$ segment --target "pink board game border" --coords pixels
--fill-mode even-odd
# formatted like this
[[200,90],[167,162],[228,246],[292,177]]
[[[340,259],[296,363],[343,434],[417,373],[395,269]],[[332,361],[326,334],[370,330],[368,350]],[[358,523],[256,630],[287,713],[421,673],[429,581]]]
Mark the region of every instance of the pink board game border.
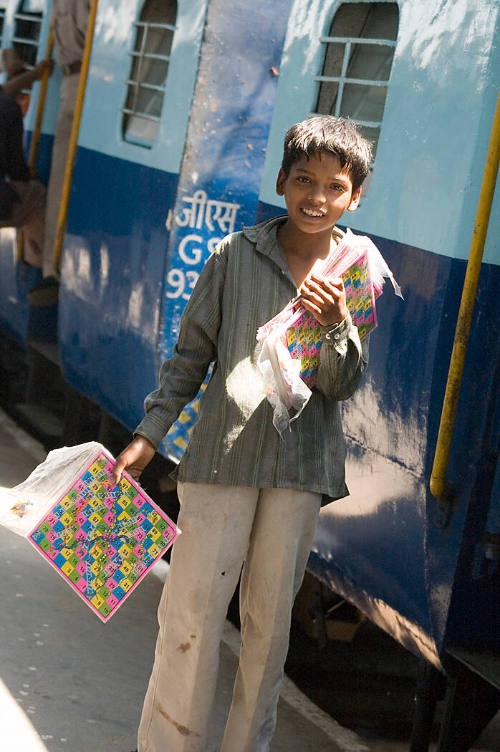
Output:
[[[60,568],[56,566],[50,557],[39,546],[32,538],[33,535],[74,486],[78,479],[74,480],[44,515],[37,522],[27,537],[35,549],[65,581],[70,587],[99,618],[105,624],[118,610],[149,572],[153,566],[173,544],[181,531],[162,509],[151,499],[138,482],[133,479],[127,472],[123,471],[122,475],[153,508],[168,525],[173,534],[169,541],[140,575],[123,597],[106,617],[76,588],[74,584]],[[85,474],[100,456],[104,455],[113,465],[116,460],[106,449],[100,449],[93,457],[81,472],[79,478]]]

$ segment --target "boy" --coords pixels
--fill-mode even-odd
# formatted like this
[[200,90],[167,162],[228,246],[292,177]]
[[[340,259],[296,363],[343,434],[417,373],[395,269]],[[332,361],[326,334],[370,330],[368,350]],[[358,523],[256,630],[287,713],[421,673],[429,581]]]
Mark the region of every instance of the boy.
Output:
[[[159,389],[145,399],[146,416],[136,430],[135,438],[116,460],[115,482],[126,467],[137,478],[180,411],[196,394],[212,361],[216,366],[203,398],[191,440],[178,468],[181,535],[174,545],[169,575],[159,607],[159,631],[154,666],[143,709],[139,733],[139,752],[202,752],[206,747],[207,730],[217,678],[219,644],[229,603],[241,572],[240,601],[242,646],[231,706],[221,752],[266,752],[271,742],[288,643],[292,603],[302,580],[322,499],[335,500],[348,494],[344,479],[344,448],[338,400],[347,399],[355,390],[368,360],[347,310],[342,281],[309,274],[316,260],[327,256],[342,233],[334,227],[344,212],[356,209],[371,159],[370,146],[350,122],[322,115],[294,125],[286,135],[283,162],[277,178],[277,193],[284,196],[289,216],[276,218],[225,238],[208,261],[184,312],[173,357],[161,367]],[[281,439],[272,424],[272,413],[254,359],[257,329],[276,314],[300,291],[305,306],[323,326],[323,341],[317,385],[305,410]]]

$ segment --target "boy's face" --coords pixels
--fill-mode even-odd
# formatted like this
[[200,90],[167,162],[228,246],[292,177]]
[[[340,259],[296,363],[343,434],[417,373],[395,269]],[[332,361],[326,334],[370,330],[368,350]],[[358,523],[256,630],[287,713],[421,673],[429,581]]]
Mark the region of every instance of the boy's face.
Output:
[[288,222],[297,232],[309,234],[320,233],[329,233],[345,211],[354,211],[359,203],[361,187],[353,193],[351,178],[347,170],[343,169],[338,158],[328,153],[320,153],[308,159],[305,156],[292,164],[288,176],[281,168],[278,175],[276,188],[278,195],[284,195],[288,213]]

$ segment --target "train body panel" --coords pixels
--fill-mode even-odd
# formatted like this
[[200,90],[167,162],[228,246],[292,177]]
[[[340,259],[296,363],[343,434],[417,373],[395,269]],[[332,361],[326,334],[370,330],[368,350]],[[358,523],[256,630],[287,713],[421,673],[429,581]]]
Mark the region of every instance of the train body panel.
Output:
[[[310,562],[311,570],[409,647],[439,664],[439,656],[459,625],[468,625],[470,636],[483,634],[484,644],[498,647],[498,614],[493,615],[491,603],[496,600],[494,579],[488,583],[483,540],[489,506],[495,502],[491,492],[498,452],[498,415],[493,422],[498,391],[497,375],[498,343],[496,322],[499,316],[496,288],[500,280],[500,268],[485,264],[468,354],[448,478],[455,494],[449,520],[444,519],[428,487],[456,317],[466,264],[411,249],[391,248],[394,244],[381,242],[379,246],[394,270],[414,268],[410,276],[412,293],[393,317],[390,310],[399,304],[387,297],[380,303],[381,323],[371,343],[371,365],[363,386],[343,410],[348,452],[347,473],[351,496],[324,508]],[[446,283],[428,301],[414,293],[425,287],[432,268]],[[483,605],[476,609],[471,598],[456,599],[463,590],[483,591]],[[394,353],[394,359],[383,362],[386,352]],[[390,332],[385,324],[399,322]],[[488,311],[488,319],[478,311]]]
[[[162,327],[159,346],[162,359],[170,356],[177,337],[182,310],[205,262],[220,240],[235,229],[254,223],[278,76],[278,69],[286,25],[288,1],[282,0],[256,17],[254,8],[243,2],[231,3],[231,10],[225,0],[210,2],[207,20],[207,29],[201,51],[200,66],[176,200],[169,217],[171,232],[167,261],[164,296],[162,306]],[[168,456],[179,459],[186,446],[197,412],[197,396],[170,431],[163,445]],[[230,67],[226,61],[229,49],[232,53]]]
[[[484,542],[486,533],[498,536],[500,408],[498,402],[498,338],[500,266],[500,194],[494,197],[448,472],[455,499],[446,517],[428,489],[452,344],[499,81],[500,61],[500,0],[441,3],[402,0],[397,5],[398,30],[373,174],[359,210],[344,219],[355,232],[371,234],[403,289],[404,302],[387,290],[377,303],[380,324],[370,339],[370,366],[358,393],[343,405],[350,496],[323,508],[309,567],[314,574],[357,605],[407,647],[439,666],[447,643],[479,641],[498,650],[498,617],[491,605],[499,595],[494,553]],[[58,337],[63,373],[69,383],[132,430],[141,417],[143,396],[154,387],[159,363],[173,351],[183,309],[204,263],[219,240],[230,231],[285,211],[274,190],[285,130],[314,111],[331,24],[343,3],[282,0],[256,8],[240,1],[179,2],[163,104],[154,137],[126,125],[127,77],[143,2],[100,2],[72,190],[62,269]],[[36,328],[25,297],[34,276],[16,264],[13,231],[0,231],[0,321],[4,331],[23,343]],[[180,457],[196,414],[196,399],[161,447],[164,455]],[[54,80],[39,160],[46,174],[57,99]]]
[[[463,1],[443,4],[437,13],[433,3],[399,0],[399,25],[375,163],[366,194],[356,212],[342,219],[354,229],[454,258],[467,258],[479,191],[498,92],[500,13],[499,3]],[[320,72],[324,46],[320,40],[325,37],[340,3],[316,3],[297,0],[292,5],[280,71],[280,83],[277,94],[261,191],[261,201],[267,205],[284,207],[284,201],[275,196],[275,179],[280,163],[283,134],[290,125],[314,110],[318,94],[316,76]],[[499,211],[492,211],[490,236],[485,251],[485,261],[500,263],[498,248],[495,242],[499,229]]]
[[[158,367],[156,354],[167,237],[164,204],[175,195],[178,176],[81,148],[72,191],[73,200],[69,220],[62,272],[64,282],[59,305],[59,336],[61,363],[65,377],[72,386],[129,427],[136,425],[141,415],[145,389],[155,388]],[[162,200],[151,204],[136,200],[138,195],[160,196]]]

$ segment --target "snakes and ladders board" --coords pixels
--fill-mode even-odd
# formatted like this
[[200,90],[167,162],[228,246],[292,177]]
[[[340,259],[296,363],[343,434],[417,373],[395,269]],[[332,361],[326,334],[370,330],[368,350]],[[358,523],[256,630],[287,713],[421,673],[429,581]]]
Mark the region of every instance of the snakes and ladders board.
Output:
[[[284,340],[292,358],[301,360],[300,377],[311,388],[315,385],[320,361],[320,352],[322,341],[322,335],[320,325],[313,315],[301,307],[291,319],[290,325],[286,330]],[[374,291],[369,272],[367,255],[364,255],[342,275],[348,308],[353,322],[358,328],[359,335],[361,339],[377,326]]]
[[180,532],[176,526],[129,475],[125,473],[117,486],[111,481],[114,459],[104,451],[100,450],[80,475],[37,524],[27,538],[103,622],[107,622],[141,581],[153,565],[171,545]]
[[377,322],[375,302],[375,295],[368,264],[368,258],[365,253],[361,258],[352,265],[347,272],[342,275],[347,305],[353,322],[356,326],[361,340],[377,326]]
[[286,344],[292,358],[301,360],[300,377],[311,389],[316,382],[317,371],[320,363],[320,350],[322,342],[321,330],[317,320],[307,311],[300,314],[296,321],[285,332]]

